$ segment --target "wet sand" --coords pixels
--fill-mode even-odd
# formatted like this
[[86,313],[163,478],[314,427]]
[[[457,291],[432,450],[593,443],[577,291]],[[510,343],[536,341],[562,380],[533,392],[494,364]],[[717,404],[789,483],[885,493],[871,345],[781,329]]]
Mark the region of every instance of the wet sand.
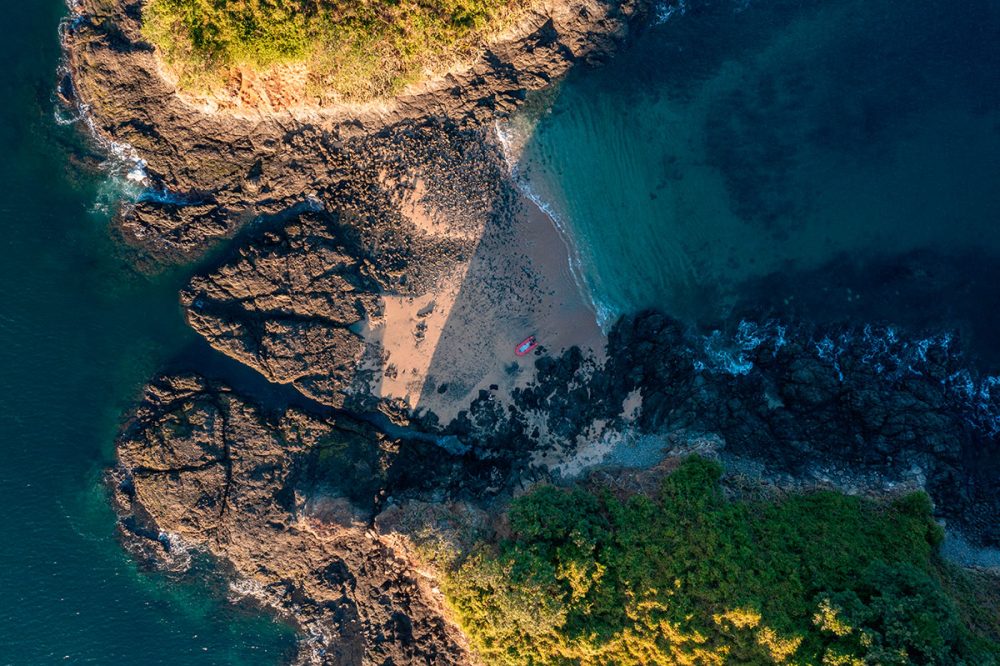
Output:
[[[412,411],[432,410],[443,424],[450,421],[484,390],[497,399],[506,401],[514,388],[528,384],[535,376],[534,360],[543,354],[557,355],[574,345],[603,361],[606,339],[599,327],[594,313],[572,277],[567,246],[550,219],[532,201],[519,196],[512,212],[499,212],[486,222],[472,256],[440,280],[437,288],[419,297],[384,296],[384,314],[364,335],[380,342],[382,370],[373,394],[402,399]],[[414,205],[405,207],[415,224],[427,231],[446,229],[432,212]],[[515,356],[514,347],[531,334],[537,338],[539,349],[525,357]]]

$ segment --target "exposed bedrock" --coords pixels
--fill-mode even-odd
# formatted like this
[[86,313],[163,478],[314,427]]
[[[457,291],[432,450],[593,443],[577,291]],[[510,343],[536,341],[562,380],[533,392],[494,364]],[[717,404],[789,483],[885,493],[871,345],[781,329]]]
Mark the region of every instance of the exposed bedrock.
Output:
[[307,214],[280,230],[266,234],[258,243],[243,249],[235,260],[204,276],[195,277],[182,295],[189,324],[219,350],[259,371],[272,382],[293,384],[307,396],[332,406],[342,406],[344,389],[349,385],[365,347],[360,339],[349,327],[378,311],[378,281],[366,271],[368,264],[341,245],[331,222],[319,215]]
[[461,127],[475,127],[511,112],[529,91],[547,87],[575,63],[596,61],[614,52],[629,35],[630,27],[646,12],[646,1],[575,0],[542,4],[507,41],[488,47],[470,67],[422,87],[418,92],[363,109],[321,109],[303,113],[251,113],[244,116],[209,111],[186,102],[161,73],[153,48],[141,38],[139,1],[82,0],[74,5],[75,18],[67,24],[63,37],[69,73],[61,85],[62,97],[82,110],[97,137],[144,161],[148,188],[166,195],[123,208],[117,226],[126,241],[148,252],[153,259],[175,261],[198,255],[213,241],[233,234],[246,220],[261,214],[272,214],[302,203],[343,179],[370,168],[371,155],[353,148],[348,139],[380,131],[384,127],[432,118]]
[[[641,410],[622,428],[669,437],[674,433],[693,432],[718,436],[727,455],[759,462],[771,473],[845,488],[905,483],[925,487],[937,504],[938,515],[978,543],[1000,545],[1000,441],[1000,401],[993,379],[976,375],[960,338],[941,334],[922,336],[904,329],[786,323],[749,324],[728,333],[702,334],[656,312],[622,319],[609,336],[609,360],[601,367],[574,349],[559,357],[541,356],[535,363],[536,381],[514,392],[512,406],[483,394],[449,425],[428,412],[415,420],[425,428],[459,437],[463,449],[482,461],[498,456],[511,462],[492,483],[504,487],[509,473],[535,479],[527,459],[547,446],[568,449],[593,436],[596,422],[620,423],[629,396],[641,397]],[[358,249],[356,238],[330,214],[306,214],[279,232],[268,232],[218,269],[193,279],[183,297],[191,324],[215,347],[256,368],[272,381],[294,384],[301,392],[329,406],[343,406],[365,345],[350,327],[364,317],[379,318],[378,293],[418,287],[398,284],[377,258]],[[405,259],[415,266],[427,256],[436,269],[464,247],[456,240],[451,252],[434,254],[429,245]],[[402,236],[419,240],[420,234],[397,217]]]
[[922,337],[890,327],[814,326],[746,323],[728,334],[702,335],[661,314],[650,312],[621,320],[609,335],[608,364],[592,371],[576,353],[537,360],[537,382],[514,395],[518,409],[508,414],[499,413],[486,401],[479,401],[458,425],[473,437],[488,437],[496,423],[527,422],[524,413],[545,413],[549,429],[561,432],[565,441],[574,442],[595,420],[620,418],[624,401],[637,392],[643,405],[632,425],[642,432],[663,434],[666,444],[690,432],[717,437],[725,455],[761,464],[764,472],[795,486],[826,485],[849,491],[884,491],[900,484],[926,488],[935,503],[938,516],[979,545],[1000,546],[1000,401],[996,379],[972,371],[958,338],[942,333]]
[[[327,405],[340,407],[360,368],[368,348],[358,331],[362,325],[372,329],[381,322],[384,295],[419,296],[436,286],[442,277],[470,261],[485,227],[493,217],[511,214],[513,194],[498,150],[476,130],[459,130],[429,123],[396,127],[351,143],[351,154],[356,156],[354,173],[318,192],[310,209],[288,214],[276,223],[262,223],[215,266],[194,277],[181,296],[189,324],[219,350],[259,371],[272,382],[294,384],[302,393]],[[380,358],[375,358],[369,372],[381,371]]]
[[[594,423],[610,423],[657,436],[660,448],[678,453],[693,441],[711,441],[735,473],[747,470],[790,488],[833,487],[850,492],[883,493],[897,487],[926,487],[941,518],[976,545],[1000,545],[996,399],[986,390],[993,381],[967,372],[958,341],[945,336],[916,339],[894,330],[762,324],[705,337],[660,314],[651,312],[621,320],[611,332],[609,361],[600,367],[576,351],[536,359],[537,380],[515,393],[512,406],[483,395],[445,431],[463,445],[442,447],[424,434],[398,429],[394,437],[340,412],[291,408],[271,412],[223,386],[196,376],[163,377],[152,383],[119,439],[116,497],[126,540],[136,551],[161,561],[177,560],[187,547],[204,550],[232,568],[235,590],[277,610],[300,628],[304,638],[301,662],[340,664],[469,663],[461,635],[449,622],[434,580],[434,568],[497,529],[496,517],[513,491],[558,474],[537,456],[547,447],[553,459],[572,457]],[[627,418],[623,405],[640,395],[642,408]]]
[[[162,377],[151,383],[118,440],[115,495],[127,543],[161,562],[183,557],[184,548],[202,549],[233,570],[234,588],[296,622],[305,640],[299,661],[334,664],[457,664],[471,661],[461,635],[448,621],[430,569],[415,555],[457,550],[496,527],[491,521],[512,493],[539,480],[558,478],[562,462],[607,433],[649,434],[666,450],[695,438],[713,441],[735,467],[752,460],[764,476],[792,486],[830,485],[849,491],[883,490],[895,484],[926,487],[941,518],[976,544],[1000,546],[1000,397],[991,395],[992,381],[967,372],[957,339],[908,339],[905,331],[769,324],[707,337],[655,312],[625,318],[614,327],[603,366],[575,349],[534,359],[534,381],[514,389],[510,403],[485,390],[449,424],[427,410],[412,419],[423,433],[408,432],[366,412],[379,408],[397,415],[358,373],[389,371],[371,335],[392,298],[426,297],[445,276],[459,274],[477,253],[487,224],[502,237],[515,199],[502,157],[483,127],[578,63],[603,57],[619,47],[648,3],[577,0],[550,6],[532,18],[523,34],[491,48],[469,69],[378,109],[242,116],[200,109],[184,101],[159,73],[154,52],[139,35],[139,1],[81,0],[65,34],[69,73],[61,92],[83,110],[97,137],[144,163],[147,191],[140,202],[125,206],[115,221],[121,236],[154,264],[195,258],[220,239],[253,225],[191,280],[180,296],[189,323],[212,347],[313,400],[309,409],[268,407],[197,375]],[[505,283],[482,280],[483,294]],[[433,340],[419,350],[433,355]]]
[[[407,554],[407,530],[431,529],[445,515],[462,515],[464,526],[480,520],[474,507],[460,503],[454,511],[428,510],[426,502],[406,500],[408,466],[449,474],[449,461],[422,462],[421,442],[391,440],[365,424],[345,417],[321,417],[293,409],[270,415],[227,388],[194,376],[161,377],[147,388],[144,399],[118,441],[115,493],[126,541],[138,552],[160,561],[182,558],[191,547],[208,552],[233,569],[234,590],[273,608],[298,626],[303,636],[300,662],[332,664],[455,664],[469,661],[460,633],[445,620],[440,596],[429,579],[417,573]],[[378,532],[372,527],[375,514],[395,488],[398,495]]]

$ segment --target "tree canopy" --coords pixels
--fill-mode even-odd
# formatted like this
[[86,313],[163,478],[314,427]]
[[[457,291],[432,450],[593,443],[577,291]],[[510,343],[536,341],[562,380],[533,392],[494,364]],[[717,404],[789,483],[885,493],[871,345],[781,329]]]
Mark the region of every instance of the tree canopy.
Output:
[[657,497],[637,495],[620,501],[607,491],[542,487],[515,501],[509,512],[511,537],[498,544],[484,544],[448,577],[445,592],[460,622],[487,663],[515,665],[598,664],[844,664],[997,664],[999,646],[989,636],[971,631],[935,552],[942,531],[931,519],[931,503],[925,494],[910,494],[885,505],[828,491],[797,495],[775,502],[729,501],[719,485],[721,468],[712,462],[693,457],[664,480]]

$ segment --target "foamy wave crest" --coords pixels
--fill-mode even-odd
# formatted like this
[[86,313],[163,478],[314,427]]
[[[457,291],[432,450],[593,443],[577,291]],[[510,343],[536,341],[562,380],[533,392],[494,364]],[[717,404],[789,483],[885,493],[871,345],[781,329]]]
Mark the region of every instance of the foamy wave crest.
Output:
[[[136,202],[149,193],[152,181],[147,170],[147,163],[131,144],[114,140],[99,130],[95,123],[89,106],[75,97],[75,91],[59,89],[63,104],[57,104],[54,112],[56,122],[64,125],[81,123],[85,126],[87,134],[106,157],[100,168],[107,173],[107,179],[99,189],[93,210],[100,213],[109,213],[121,202]],[[78,0],[67,0],[68,15],[59,25],[60,39],[63,44],[70,33],[87,19]],[[72,87],[69,68],[65,61],[59,66],[60,86]]]
[[674,1],[662,2],[655,5],[653,9],[654,15],[654,24],[662,24],[667,22],[675,16],[681,16],[685,14],[688,8],[686,0],[678,0]]
[[[653,5],[653,25],[660,25],[666,23],[672,19],[686,14],[690,7],[689,0],[662,0]],[[733,0],[733,12],[740,13],[751,8],[753,0]],[[690,0],[691,3],[696,0]]]
[[733,334],[716,330],[702,337],[696,346],[693,364],[696,371],[743,376],[750,374],[765,352],[774,359],[784,347],[793,342],[798,350],[808,352],[830,369],[840,383],[863,375],[890,383],[916,378],[940,384],[945,389],[950,403],[969,425],[992,436],[1000,435],[1000,376],[979,374],[965,365],[967,361],[956,346],[954,333],[946,332],[909,340],[895,327],[870,324],[815,336],[805,332],[790,335],[788,326],[775,321],[761,323],[741,320]]
[[[830,367],[842,382],[845,378],[841,363],[842,358],[847,357],[864,366],[872,373],[893,380],[909,376],[922,376],[926,373],[932,351],[939,351],[946,360],[951,358],[954,335],[948,332],[915,340],[906,340],[893,326],[876,326],[869,324],[859,328],[850,328],[834,334],[826,333],[820,337],[797,341]],[[734,333],[726,334],[717,330],[703,337],[701,348],[702,359],[696,361],[697,369],[732,374],[747,374],[753,367],[753,358],[761,347],[771,347],[773,356],[788,343],[788,326],[775,321],[759,323],[741,319]]]
[[229,580],[228,587],[232,601],[238,601],[245,598],[250,598],[265,603],[269,601],[269,596],[265,587],[260,583],[254,580],[247,578],[240,577]]
[[580,252],[566,222],[553,204],[538,193],[520,167],[522,153],[534,130],[536,122],[524,117],[518,117],[505,123],[498,120],[494,123],[494,133],[508,168],[511,178],[518,190],[546,215],[556,229],[567,250],[569,270],[579,292],[594,314],[598,325],[606,335],[622,313],[616,308],[598,299],[594,290],[587,281]]
[[718,330],[704,337],[701,350],[702,358],[694,360],[695,371],[719,372],[734,375],[747,375],[755,366],[750,354],[761,348],[770,345],[774,356],[786,343],[787,327],[774,321],[769,321],[762,324],[741,320],[734,335],[728,337]]
[[927,372],[928,355],[933,349],[943,353],[945,359],[950,357],[953,338],[951,332],[912,341],[903,338],[893,326],[875,326],[868,324],[860,330],[848,330],[833,336],[827,335],[812,344],[819,358],[829,363],[841,381],[845,380],[840,361],[845,354],[855,357],[875,374],[894,381],[907,376],[922,376]]
[[967,415],[967,422],[971,425],[979,427],[986,431],[991,435],[1000,435],[1000,409],[998,405],[1000,398],[1000,377],[993,375],[982,377],[977,377],[967,369],[962,369],[948,377],[943,383],[961,402],[965,408]]
[[190,545],[178,534],[167,532],[159,532],[157,540],[162,546],[164,551],[161,555],[162,565],[165,570],[177,573],[187,572],[192,566],[192,554],[196,549]]
[[60,42],[64,49],[64,56],[57,68],[57,73],[59,82],[55,91],[57,97],[54,101],[54,120],[59,125],[72,125],[83,120],[83,111],[78,104],[73,102],[75,98],[70,71],[65,55],[65,46],[68,35],[86,20],[82,13],[82,9],[78,0],[67,0],[68,13],[66,17],[61,20],[57,28]]
[[496,120],[494,124],[494,133],[501,148],[501,152],[511,174],[516,174],[523,144],[522,138],[515,132],[512,121],[503,122]]
[[57,105],[54,110],[53,114],[53,118],[57,125],[67,126],[75,124],[82,120],[81,116],[74,110],[68,109],[65,107]]
[[90,135],[107,156],[101,167],[109,175],[100,189],[94,206],[97,211],[108,212],[121,201],[137,202],[149,188],[151,183],[147,170],[147,163],[131,144],[112,140],[98,131],[87,106],[81,104],[81,118],[86,125]]
[[[57,71],[59,82],[53,96],[53,117],[57,125],[66,126],[75,124],[83,120],[83,114],[78,104],[74,104],[70,102],[74,97],[69,67],[64,61],[58,66]],[[60,34],[70,22],[65,20],[60,25]]]

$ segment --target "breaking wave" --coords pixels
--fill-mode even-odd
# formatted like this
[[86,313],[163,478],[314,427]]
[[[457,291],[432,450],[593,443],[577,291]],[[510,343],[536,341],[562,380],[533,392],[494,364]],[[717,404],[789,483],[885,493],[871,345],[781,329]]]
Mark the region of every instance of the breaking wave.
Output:
[[1000,434],[1000,376],[979,373],[967,366],[954,333],[947,331],[915,339],[907,339],[897,327],[872,324],[819,334],[807,333],[775,320],[760,322],[741,320],[733,332],[727,333],[717,329],[701,337],[694,351],[694,371],[747,376],[766,354],[773,358],[792,342],[803,353],[808,353],[825,365],[838,382],[843,383],[862,373],[888,383],[917,378],[939,382],[968,424],[992,436]]
[[552,203],[540,195],[533,187],[529,178],[520,170],[520,157],[525,145],[530,139],[536,120],[525,114],[509,121],[503,122],[498,120],[494,124],[494,132],[512,179],[519,192],[537,206],[553,224],[567,249],[569,269],[575,284],[585,301],[593,311],[598,325],[605,334],[623,313],[600,300],[587,282],[579,249],[565,221]]
[[[147,163],[130,143],[114,140],[99,130],[94,122],[90,106],[78,99],[70,81],[68,64],[64,61],[57,70],[61,80],[58,91],[59,101],[55,104],[54,115],[55,122],[60,125],[83,124],[87,135],[105,157],[99,168],[108,175],[99,188],[92,210],[100,214],[110,214],[123,202],[127,204],[145,200],[164,200],[173,195],[153,188],[153,181],[147,169]],[[64,44],[69,35],[87,19],[78,0],[67,0],[68,15],[59,25],[60,42]]]
[[671,1],[661,2],[654,6],[653,10],[654,14],[654,24],[660,24],[666,23],[675,16],[682,16],[688,11],[687,0]]

